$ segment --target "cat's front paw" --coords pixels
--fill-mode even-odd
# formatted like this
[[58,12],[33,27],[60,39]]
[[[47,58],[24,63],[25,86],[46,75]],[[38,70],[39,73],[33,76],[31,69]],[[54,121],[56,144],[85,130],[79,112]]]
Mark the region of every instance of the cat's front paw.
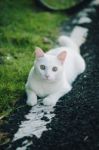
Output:
[[27,105],[32,106],[36,105],[37,103],[37,101],[31,100],[27,100],[26,103]]
[[44,98],[43,103],[45,105],[51,106],[55,106],[57,101],[57,99],[56,101],[54,97],[53,99],[50,95],[49,97]]
[[37,103],[37,97],[35,93],[33,92],[29,93],[28,91],[27,102],[26,100],[27,105],[32,106],[36,105]]
[[37,99],[36,95],[34,96],[32,96],[28,97],[27,102],[26,100],[27,105],[32,106],[36,105],[37,103]]

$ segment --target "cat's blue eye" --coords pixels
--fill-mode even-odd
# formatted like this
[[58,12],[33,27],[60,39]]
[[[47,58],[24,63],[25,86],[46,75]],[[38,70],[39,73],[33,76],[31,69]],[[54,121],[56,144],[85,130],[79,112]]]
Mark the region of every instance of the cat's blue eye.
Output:
[[44,69],[46,68],[45,65],[40,65],[40,69],[42,70],[46,70]]
[[53,67],[52,70],[53,71],[55,72],[59,69],[57,67]]

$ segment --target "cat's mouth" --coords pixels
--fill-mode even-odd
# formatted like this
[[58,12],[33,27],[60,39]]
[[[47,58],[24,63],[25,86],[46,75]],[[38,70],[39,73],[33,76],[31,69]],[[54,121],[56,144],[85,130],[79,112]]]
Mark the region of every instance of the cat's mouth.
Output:
[[45,77],[45,80],[51,81],[52,80],[48,77]]

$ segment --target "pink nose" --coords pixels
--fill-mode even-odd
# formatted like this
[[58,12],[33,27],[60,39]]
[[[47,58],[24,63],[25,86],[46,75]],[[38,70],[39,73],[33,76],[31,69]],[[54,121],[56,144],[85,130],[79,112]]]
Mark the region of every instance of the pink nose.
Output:
[[49,75],[45,75],[45,76],[48,80],[49,76]]

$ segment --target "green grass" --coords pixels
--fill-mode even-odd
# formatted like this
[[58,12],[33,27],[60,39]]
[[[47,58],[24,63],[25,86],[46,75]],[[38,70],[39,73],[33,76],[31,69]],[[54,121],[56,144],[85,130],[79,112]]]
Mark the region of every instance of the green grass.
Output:
[[[66,19],[66,15],[61,14],[57,13],[54,13],[39,11],[38,10],[33,3],[32,0],[19,0],[21,1],[15,0],[0,0],[0,11],[1,9],[0,16],[0,115],[9,114],[9,112],[13,111],[16,101],[22,98],[25,92],[25,83],[30,69],[32,65],[34,60],[34,55],[33,53],[36,45],[44,49],[45,51],[52,47],[59,33],[60,24],[61,24],[64,19]],[[44,43],[44,39],[46,36],[49,40],[49,42]]]

